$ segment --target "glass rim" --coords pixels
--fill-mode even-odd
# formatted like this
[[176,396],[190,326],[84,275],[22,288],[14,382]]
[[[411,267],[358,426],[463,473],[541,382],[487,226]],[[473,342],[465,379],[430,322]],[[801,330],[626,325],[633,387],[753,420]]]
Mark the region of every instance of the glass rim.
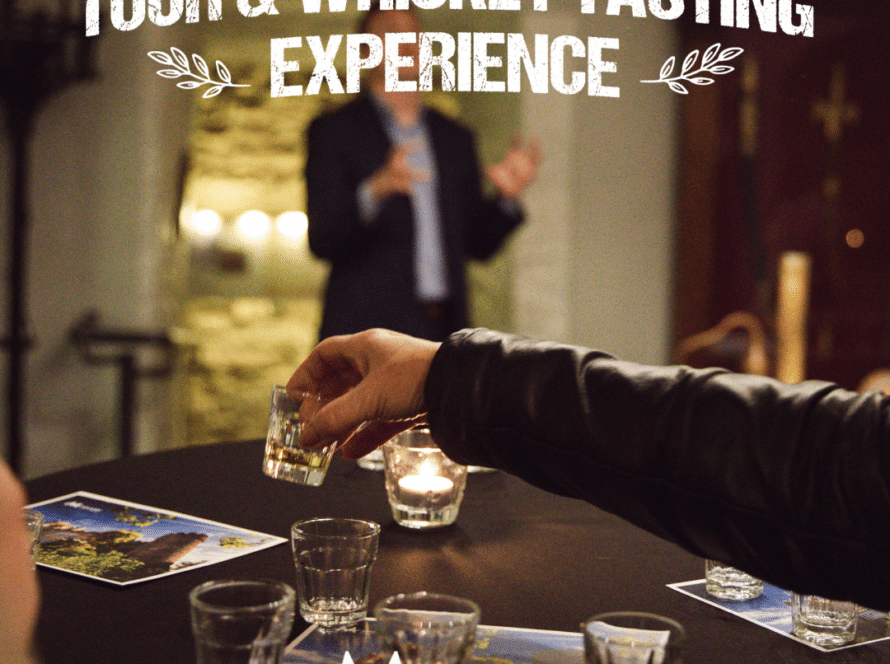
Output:
[[322,403],[332,400],[331,398],[327,398],[320,395],[306,392],[295,392],[294,395],[299,399],[295,399],[288,391],[286,387],[278,384],[274,384],[271,390],[272,396],[281,395],[293,402],[311,400],[309,399]]
[[[218,579],[205,582],[193,588],[189,593],[189,601],[191,606],[204,612],[222,614],[229,613],[235,610],[246,613],[254,613],[265,612],[272,608],[278,608],[295,604],[296,592],[288,583],[274,579]],[[210,589],[239,586],[244,587],[272,587],[282,590],[282,595],[279,599],[261,604],[232,606],[224,606],[206,601],[200,598],[201,594]]]
[[[377,522],[362,519],[333,517],[317,517],[294,522],[291,527],[291,534],[293,538],[298,532],[307,536],[335,539],[368,539],[379,535],[381,528]],[[312,525],[322,525],[335,524],[335,528],[343,525],[352,526],[361,526],[365,531],[345,532],[326,532],[309,530],[305,527]]]
[[41,522],[45,519],[45,515],[41,512],[37,510],[30,508],[24,507],[26,508],[22,508],[22,514],[27,517],[35,518],[41,521]]
[[481,618],[481,610],[478,604],[472,600],[448,594],[424,591],[410,593],[402,593],[390,596],[381,600],[374,606],[373,613],[374,617],[379,619],[379,613],[388,609],[394,611],[405,611],[418,610],[406,607],[400,608],[391,608],[390,605],[398,601],[411,600],[422,600],[427,599],[435,601],[446,601],[462,606],[464,610],[460,610],[446,611],[449,613],[454,613],[469,616],[475,616],[477,621]]
[[[672,636],[668,646],[670,647],[678,645],[682,643],[686,640],[686,631],[682,624],[672,618],[662,615],[649,612],[627,611],[611,611],[593,615],[584,621],[583,626],[584,633],[589,635],[594,639],[594,635],[590,633],[588,626],[594,622],[608,622],[608,619],[613,618],[648,619],[663,622],[671,628]],[[672,638],[676,634],[678,638]]]
[[[395,446],[407,449],[442,451],[433,438],[430,428],[426,425],[421,425],[404,431],[396,435],[384,443],[384,446]],[[414,443],[410,439],[414,437],[414,434],[420,434],[426,437],[419,439],[422,442]]]

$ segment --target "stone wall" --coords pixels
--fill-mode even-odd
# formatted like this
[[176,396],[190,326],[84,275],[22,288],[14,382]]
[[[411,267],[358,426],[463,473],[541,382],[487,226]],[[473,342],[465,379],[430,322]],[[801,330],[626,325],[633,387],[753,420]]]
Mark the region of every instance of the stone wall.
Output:
[[183,347],[187,349],[183,360],[185,413],[185,440],[189,445],[265,437],[271,387],[275,384],[284,384],[315,343],[320,316],[320,306],[315,298],[295,299],[203,297],[191,300],[185,304],[181,334]]

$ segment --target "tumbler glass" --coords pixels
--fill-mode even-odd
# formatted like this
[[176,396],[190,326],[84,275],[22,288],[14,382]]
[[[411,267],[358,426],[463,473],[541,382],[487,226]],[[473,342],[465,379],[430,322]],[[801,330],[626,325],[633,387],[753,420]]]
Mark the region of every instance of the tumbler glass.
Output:
[[36,568],[36,556],[41,536],[44,520],[44,515],[39,511],[27,508],[23,508],[23,515],[24,521],[29,537],[29,547],[31,558],[32,568]]
[[677,664],[680,660],[680,651],[686,637],[684,628],[674,620],[656,614],[636,612],[613,612],[596,615],[587,620],[584,626],[585,658],[588,664]]
[[295,602],[295,591],[287,584],[273,580],[214,580],[193,588],[189,596],[193,634],[195,639],[197,664],[280,664],[292,626]]
[[835,647],[849,643],[855,639],[859,608],[854,602],[832,600],[812,595],[800,595],[792,592],[792,633],[802,639],[824,647]]
[[421,592],[392,596],[378,603],[374,610],[375,623],[381,642],[384,661],[389,661],[393,653],[398,653],[401,664],[461,664],[468,662],[475,642],[475,633],[480,617],[480,607],[470,600],[442,594]]
[[705,566],[706,590],[709,594],[720,599],[729,600],[749,600],[760,596],[763,592],[763,582],[756,578],[734,567],[728,566],[714,560],[706,560]]
[[327,519],[322,518],[296,522],[292,527],[292,547],[296,570],[300,614],[306,620],[328,630],[348,627],[365,618],[367,614],[372,566],[377,556],[380,527],[377,523],[353,519],[333,518]]
[[310,486],[319,486],[323,481],[336,446],[332,444],[319,449],[309,449],[301,446],[300,439],[303,423],[316,414],[326,402],[318,396],[303,394],[295,399],[291,398],[284,387],[274,386],[272,391],[268,431],[263,463],[263,472],[272,477]]

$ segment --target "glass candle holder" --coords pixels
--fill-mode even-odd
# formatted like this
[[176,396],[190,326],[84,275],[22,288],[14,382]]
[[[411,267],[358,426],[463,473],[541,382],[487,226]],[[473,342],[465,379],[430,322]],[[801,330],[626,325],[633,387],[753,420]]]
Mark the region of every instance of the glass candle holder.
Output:
[[427,428],[415,428],[397,436],[383,446],[387,495],[396,523],[409,528],[420,529],[448,526],[455,521],[463,495],[466,482],[467,468],[452,461],[438,448]]
[[385,466],[382,449],[378,448],[357,460],[357,465],[363,469],[373,471],[383,471]]

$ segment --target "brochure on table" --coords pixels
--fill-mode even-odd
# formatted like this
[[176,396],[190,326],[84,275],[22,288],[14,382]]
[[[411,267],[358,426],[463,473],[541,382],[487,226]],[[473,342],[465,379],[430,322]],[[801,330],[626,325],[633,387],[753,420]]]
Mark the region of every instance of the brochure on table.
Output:
[[285,543],[286,539],[187,515],[85,492],[77,492],[28,506],[44,514],[44,525],[37,557],[38,564],[118,585],[128,585],[213,564]]
[[[581,632],[576,633],[480,625],[477,629],[475,647],[472,660],[473,664],[541,664],[584,664],[584,648]],[[311,626],[289,645],[284,658],[284,664],[343,664],[346,654],[356,664],[389,664],[389,660],[380,655],[379,643],[373,624],[373,619],[367,619],[350,629],[332,632],[326,632]]]
[[795,640],[823,652],[832,652],[889,639],[887,614],[865,609],[860,611],[855,640],[844,646],[828,648],[803,640],[792,634],[791,592],[766,583],[762,595],[755,599],[743,601],[721,600],[712,596],[707,593],[705,579],[680,583],[668,584],[668,587],[717,607],[732,614]]

